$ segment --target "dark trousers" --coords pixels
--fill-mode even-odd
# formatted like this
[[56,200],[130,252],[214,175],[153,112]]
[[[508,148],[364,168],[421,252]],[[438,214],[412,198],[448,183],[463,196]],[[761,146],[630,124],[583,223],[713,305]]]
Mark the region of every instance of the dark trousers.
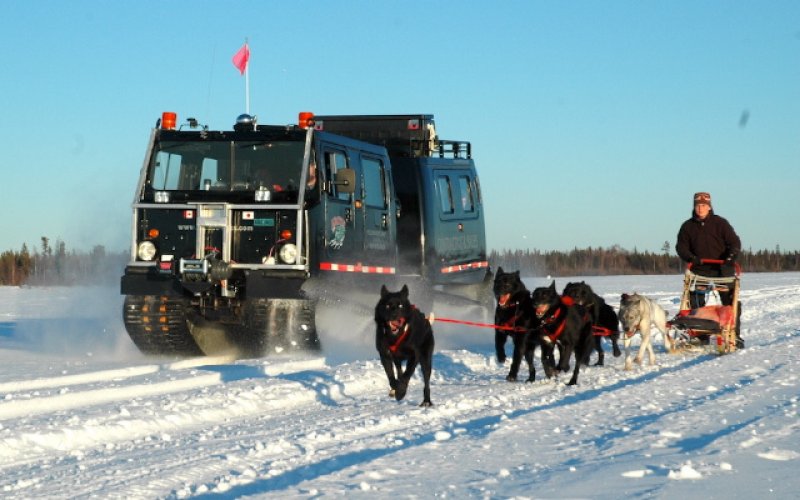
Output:
[[[690,293],[690,305],[692,309],[704,307],[706,303],[707,291],[695,291]],[[732,292],[728,291],[726,292],[718,291],[719,297],[722,305],[732,305]]]

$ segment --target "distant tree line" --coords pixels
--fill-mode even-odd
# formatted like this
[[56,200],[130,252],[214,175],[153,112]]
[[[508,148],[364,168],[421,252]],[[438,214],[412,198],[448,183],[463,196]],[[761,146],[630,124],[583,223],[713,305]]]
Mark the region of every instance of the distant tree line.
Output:
[[41,247],[30,251],[25,243],[19,251],[4,251],[0,256],[0,285],[12,286],[29,285],[87,285],[110,284],[118,282],[129,256],[127,252],[108,253],[103,245],[96,245],[89,252],[67,251],[65,242],[58,238],[53,246],[48,236],[41,238]]
[[[565,251],[513,250],[507,249],[498,251],[494,250],[489,255],[490,265],[496,269],[499,265],[506,271],[519,270],[523,276],[589,276],[612,275],[650,275],[683,273],[684,263],[675,255],[670,253],[670,242],[665,242],[660,253],[634,250],[630,251],[615,245],[609,248],[595,247]],[[744,272],[773,272],[800,271],[800,251],[784,252],[777,246],[775,250],[743,251],[737,259]]]
[[[677,256],[671,254],[669,242],[665,242],[660,253],[623,250],[618,244],[608,248],[592,247],[567,251],[513,250],[493,250],[488,257],[493,269],[502,266],[506,271],[519,270],[523,276],[561,276],[638,275],[674,274],[683,272],[684,265]],[[109,252],[101,245],[96,245],[89,252],[68,251],[64,242],[58,238],[53,246],[48,237],[41,237],[41,248],[36,248],[31,252],[24,243],[20,251],[6,251],[0,254],[0,286],[113,284],[117,283],[129,258],[128,252]],[[743,251],[738,260],[744,272],[767,272],[800,271],[800,251],[785,252],[776,246],[775,250]]]

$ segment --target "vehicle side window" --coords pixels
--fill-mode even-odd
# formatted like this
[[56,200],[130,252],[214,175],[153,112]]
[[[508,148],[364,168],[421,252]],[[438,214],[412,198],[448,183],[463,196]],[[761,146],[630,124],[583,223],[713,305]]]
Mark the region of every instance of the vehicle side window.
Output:
[[368,206],[385,209],[387,206],[387,199],[385,189],[385,171],[381,160],[374,158],[362,157],[362,166],[365,192],[363,197],[365,202]]
[[472,189],[472,184],[469,177],[464,175],[458,177],[459,191],[461,202],[461,206],[464,212],[474,212],[474,197]]
[[329,194],[342,201],[350,201],[350,194],[339,192],[335,184],[334,184],[336,172],[348,167],[346,154],[342,151],[327,150],[324,154],[326,178],[330,181],[328,188]]
[[441,210],[443,214],[450,214],[454,213],[454,207],[452,189],[449,176],[439,176],[436,181],[439,193],[440,203]]

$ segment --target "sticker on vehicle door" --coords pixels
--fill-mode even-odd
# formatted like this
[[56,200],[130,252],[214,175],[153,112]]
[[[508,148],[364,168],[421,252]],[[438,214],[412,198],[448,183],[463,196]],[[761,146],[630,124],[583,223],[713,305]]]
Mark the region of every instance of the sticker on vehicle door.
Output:
[[346,223],[344,218],[340,216],[336,216],[331,219],[332,240],[331,238],[328,245],[333,249],[338,250],[343,246],[345,238],[346,230]]

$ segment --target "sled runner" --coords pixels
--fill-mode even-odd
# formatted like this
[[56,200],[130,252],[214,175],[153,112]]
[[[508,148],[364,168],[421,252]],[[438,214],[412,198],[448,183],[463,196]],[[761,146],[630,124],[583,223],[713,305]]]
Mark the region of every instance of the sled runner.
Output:
[[[667,325],[675,341],[676,350],[690,350],[698,348],[703,351],[707,350],[706,345],[716,349],[716,353],[723,354],[734,352],[737,348],[737,324],[740,311],[739,295],[741,268],[736,262],[733,276],[723,277],[709,277],[699,275],[691,271],[691,263],[686,268],[679,312]],[[725,261],[719,260],[703,259],[701,263],[723,265]],[[723,305],[719,294],[730,295],[730,305]],[[697,300],[691,300],[698,295],[704,295],[703,306],[696,307]]]

